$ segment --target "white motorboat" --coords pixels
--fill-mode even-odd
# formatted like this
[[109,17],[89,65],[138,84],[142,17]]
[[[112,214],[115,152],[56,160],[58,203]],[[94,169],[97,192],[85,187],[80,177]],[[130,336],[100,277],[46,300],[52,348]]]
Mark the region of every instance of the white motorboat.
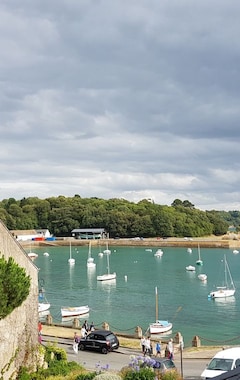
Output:
[[192,249],[190,248],[188,248],[187,251],[188,253],[192,253]]
[[223,263],[224,265],[224,276],[223,285],[221,286],[217,286],[215,291],[210,292],[209,296],[208,297],[213,299],[218,298],[224,298],[232,296],[234,296],[235,292],[235,287],[231,274],[226,258],[226,255],[224,255]]
[[166,320],[159,320],[158,317],[158,294],[157,287],[155,287],[156,308],[156,320],[155,322],[150,324],[149,326],[149,330],[150,334],[157,334],[164,333],[172,329],[172,323]]
[[107,248],[108,249],[104,250],[104,254],[106,255],[107,259],[107,273],[102,275],[98,275],[97,277],[97,281],[107,281],[116,279],[116,274],[115,272],[111,273],[110,270],[109,255],[110,257],[111,251]]
[[88,258],[87,261],[87,268],[95,268],[96,266],[96,262],[95,264],[94,259],[91,255],[91,242],[89,242]]
[[206,281],[207,279],[207,275],[203,273],[201,274],[199,274],[198,277],[201,281]]
[[238,254],[239,252],[239,250],[235,249],[233,251],[234,254]]
[[49,256],[49,253],[48,252],[44,252],[43,255],[47,257]]
[[195,266],[190,265],[186,267],[186,270],[189,271],[195,271],[196,270]]
[[75,259],[73,258],[72,257],[71,240],[70,242],[69,253],[69,257],[68,261],[69,265],[75,265]]
[[163,253],[162,249],[157,249],[157,250],[154,255],[156,257],[162,257]]
[[70,307],[62,307],[61,310],[61,316],[64,317],[72,317],[81,315],[88,314],[90,309],[88,305],[84,305],[86,306]]
[[50,309],[49,308],[51,307],[51,304],[47,302],[39,302],[38,305],[38,312],[41,313],[46,311]]

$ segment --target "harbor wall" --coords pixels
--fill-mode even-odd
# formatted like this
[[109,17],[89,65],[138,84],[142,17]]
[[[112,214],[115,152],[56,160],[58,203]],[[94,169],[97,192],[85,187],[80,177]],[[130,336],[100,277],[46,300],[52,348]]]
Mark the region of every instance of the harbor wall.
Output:
[[13,258],[16,264],[25,269],[27,275],[31,277],[30,293],[27,299],[23,302],[21,306],[13,310],[11,314],[0,320],[0,369],[1,379],[6,380],[16,377],[16,371],[22,366],[32,365],[36,360],[36,347],[38,343],[38,332],[37,328],[38,324],[38,269],[22,248],[0,220],[0,256],[5,258],[7,260],[11,257]]

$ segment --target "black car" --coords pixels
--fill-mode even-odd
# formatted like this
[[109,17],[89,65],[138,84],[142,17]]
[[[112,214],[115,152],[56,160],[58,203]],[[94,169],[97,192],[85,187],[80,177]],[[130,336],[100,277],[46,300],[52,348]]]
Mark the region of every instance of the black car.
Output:
[[162,373],[166,372],[170,370],[174,370],[177,371],[177,369],[174,363],[171,359],[165,357],[163,358],[158,357],[154,358],[155,363],[154,363],[153,367],[155,371],[159,371],[158,370]]
[[80,350],[94,350],[102,352],[104,354],[106,354],[110,351],[112,351],[119,348],[119,341],[115,334],[110,331],[106,330],[95,330],[87,335],[86,338],[81,338],[79,342],[78,346]]

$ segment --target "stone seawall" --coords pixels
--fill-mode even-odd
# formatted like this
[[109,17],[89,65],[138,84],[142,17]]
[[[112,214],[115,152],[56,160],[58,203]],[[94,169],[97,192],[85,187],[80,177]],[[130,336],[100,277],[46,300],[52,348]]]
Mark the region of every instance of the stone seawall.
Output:
[[11,256],[17,264],[26,270],[26,274],[31,276],[30,294],[20,307],[16,308],[10,315],[0,321],[0,359],[1,379],[7,380],[14,377],[17,369],[23,365],[33,365],[34,362],[35,352],[34,348],[38,341],[38,334],[37,330],[38,320],[38,269],[26,254],[23,249],[12,236],[2,222],[0,222],[0,256],[5,258],[7,261]]

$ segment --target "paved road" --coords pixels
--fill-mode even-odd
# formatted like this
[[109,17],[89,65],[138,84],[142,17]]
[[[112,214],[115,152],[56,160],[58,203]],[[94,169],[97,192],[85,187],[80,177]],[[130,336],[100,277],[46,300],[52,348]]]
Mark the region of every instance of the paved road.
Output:
[[[82,365],[86,368],[90,370],[109,368],[109,370],[114,370],[119,371],[123,367],[129,365],[131,355],[139,355],[141,351],[132,349],[121,347],[117,350],[109,353],[105,355],[101,353],[89,351],[79,351],[77,355],[74,353],[71,340],[67,339],[57,338],[52,338],[48,336],[43,336],[43,344],[47,344],[48,341],[56,343],[60,347],[65,349],[69,361],[75,361]],[[184,352],[181,360],[180,354],[176,354],[174,361],[177,367],[179,372],[183,374],[184,379],[189,380],[191,379],[198,380],[208,361],[208,359],[200,358],[199,359],[193,358],[184,358]]]

